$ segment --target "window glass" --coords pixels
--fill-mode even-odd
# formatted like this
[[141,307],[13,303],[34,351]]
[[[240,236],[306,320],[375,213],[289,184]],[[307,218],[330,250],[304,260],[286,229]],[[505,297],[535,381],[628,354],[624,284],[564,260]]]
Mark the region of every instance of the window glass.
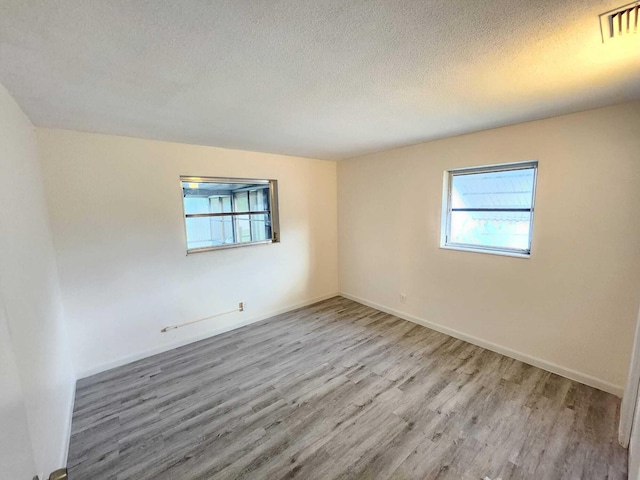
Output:
[[182,182],[187,243],[187,252],[260,242],[279,241],[273,227],[277,222],[277,213],[271,210],[271,198],[277,198],[277,182],[273,180],[261,180],[254,183],[230,179],[200,178],[195,179],[183,177]]
[[534,169],[520,169],[516,170],[482,173],[453,175],[452,180],[452,208],[532,208]]
[[451,235],[450,239],[452,243],[519,250],[527,250],[529,246],[529,234],[531,218],[531,214],[523,212],[451,212]]
[[447,194],[448,204],[442,213],[446,216],[445,246],[458,247],[496,252],[515,253],[528,255],[530,251],[537,166],[537,162],[487,167],[450,171],[448,177]]

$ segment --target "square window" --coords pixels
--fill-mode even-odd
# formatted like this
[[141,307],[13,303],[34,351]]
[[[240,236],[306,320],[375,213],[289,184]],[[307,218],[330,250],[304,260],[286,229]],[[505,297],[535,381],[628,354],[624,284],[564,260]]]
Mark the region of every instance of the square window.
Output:
[[207,177],[181,177],[187,248],[187,253],[193,253],[231,247],[278,242],[279,236],[277,190],[277,180],[242,179]]
[[445,173],[442,230],[441,247],[456,249],[528,257],[531,252],[531,246],[537,170],[538,162],[519,163],[451,170]]

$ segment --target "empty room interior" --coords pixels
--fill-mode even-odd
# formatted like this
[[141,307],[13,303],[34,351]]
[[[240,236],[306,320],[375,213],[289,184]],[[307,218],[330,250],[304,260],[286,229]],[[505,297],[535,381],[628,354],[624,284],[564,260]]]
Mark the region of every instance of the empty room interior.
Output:
[[0,479],[5,480],[333,480],[640,480],[640,3],[611,0],[186,0],[182,1],[0,0]]

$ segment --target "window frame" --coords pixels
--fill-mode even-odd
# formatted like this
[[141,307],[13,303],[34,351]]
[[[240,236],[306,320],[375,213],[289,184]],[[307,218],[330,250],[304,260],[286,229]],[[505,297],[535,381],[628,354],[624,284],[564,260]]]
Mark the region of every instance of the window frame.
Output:
[[[443,177],[443,195],[440,248],[454,250],[524,258],[530,258],[532,245],[536,194],[537,180],[539,162],[535,160],[519,162],[460,168],[445,170]],[[454,176],[507,171],[524,170],[533,169],[532,201],[530,209],[499,209],[486,209],[486,211],[499,211],[503,212],[516,211],[523,211],[530,212],[531,218],[529,229],[529,243],[527,249],[516,249],[500,247],[482,246],[454,242],[450,242],[451,233],[452,190]],[[470,211],[484,211],[482,210],[474,209]]]
[[[274,179],[266,179],[223,177],[193,176],[180,175],[180,188],[183,217],[184,235],[187,255],[197,253],[258,245],[276,243],[280,242],[279,214],[278,195],[278,181]],[[183,183],[218,183],[256,184],[269,186],[269,210],[265,210],[258,212],[227,212],[217,213],[187,214],[185,208]],[[240,242],[228,244],[205,247],[193,248],[189,249],[187,229],[187,218],[191,218],[225,216],[233,216],[232,227],[235,231],[236,216],[243,215],[263,214],[267,211],[271,221],[271,238],[265,240],[261,240],[248,242]],[[234,200],[232,194],[231,198],[232,210],[234,209]]]

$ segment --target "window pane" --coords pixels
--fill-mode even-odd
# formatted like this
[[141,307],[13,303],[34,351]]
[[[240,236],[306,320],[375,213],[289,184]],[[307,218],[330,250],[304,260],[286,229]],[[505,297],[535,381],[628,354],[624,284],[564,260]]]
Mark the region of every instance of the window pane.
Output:
[[236,242],[240,243],[247,242],[251,242],[251,233],[249,215],[235,216],[236,228]]
[[233,216],[222,216],[220,217],[206,217],[186,218],[187,241],[189,249],[203,248],[235,243],[234,241]]
[[534,184],[534,168],[516,170],[469,174],[461,174],[453,175],[452,179],[451,202],[452,208],[531,208]]
[[235,217],[236,221],[236,243],[242,243],[259,241],[263,241],[271,238],[271,227],[268,214],[256,214],[254,215],[239,215]]
[[277,184],[275,180],[237,181],[233,179],[213,178],[193,179],[201,181],[191,182],[189,177],[181,177],[185,215],[185,224],[188,250],[207,249],[230,245],[269,241],[279,242],[277,234],[278,212],[271,212],[271,199],[277,196]]
[[268,189],[257,189],[249,191],[249,197],[250,209],[253,211],[259,211],[268,210],[269,197],[269,193]]
[[531,212],[451,212],[451,238],[449,242],[484,247],[492,247],[525,250],[529,250],[529,240],[531,216]]
[[231,196],[214,196],[209,198],[208,197],[209,205],[209,211],[204,213],[225,213],[232,212],[231,201]]
[[185,197],[184,200],[185,212],[190,214],[205,213],[209,213],[209,199],[205,197]]
[[[185,210],[185,214],[236,212],[250,211],[249,196],[252,191],[256,205],[260,206],[259,210],[269,210],[269,185],[261,184],[227,183],[203,182],[199,183],[187,182],[182,182]],[[232,209],[231,198],[235,200],[235,210]]]
[[234,212],[245,212],[249,211],[249,203],[248,192],[245,191],[241,192],[234,193]]
[[272,237],[271,230],[271,223],[268,215],[264,214],[256,214],[251,216],[251,231],[252,241],[261,241],[269,239]]

